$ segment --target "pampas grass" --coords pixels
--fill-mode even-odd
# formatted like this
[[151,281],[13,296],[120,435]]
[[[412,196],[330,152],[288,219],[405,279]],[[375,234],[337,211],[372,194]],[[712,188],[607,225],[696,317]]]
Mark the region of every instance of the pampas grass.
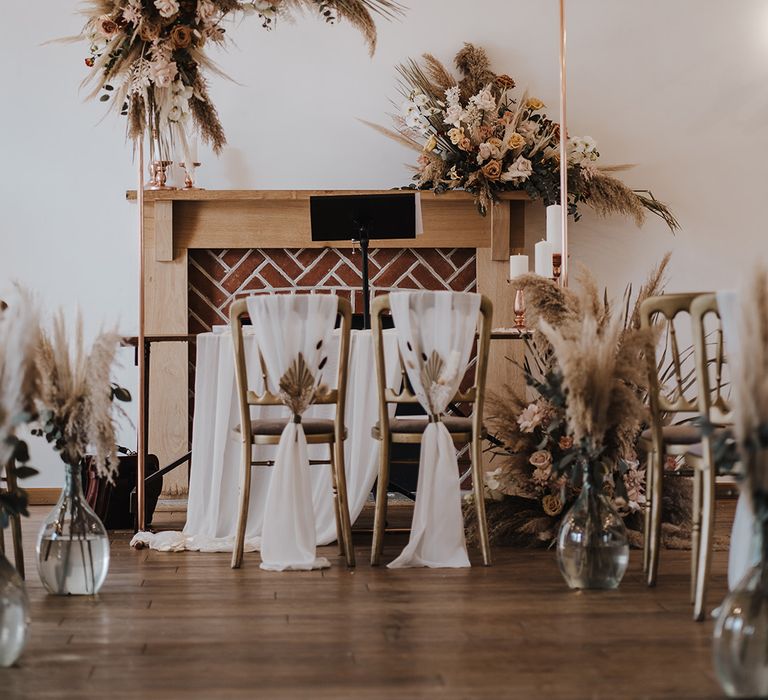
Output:
[[70,338],[63,312],[59,311],[53,318],[51,331],[42,331],[36,362],[40,380],[37,400],[42,428],[36,432],[45,436],[52,443],[66,464],[76,467],[89,450],[94,452],[94,462],[99,475],[111,478],[117,466],[115,424],[111,372],[120,338],[116,332],[100,333],[89,350],[85,348],[81,317],[78,313],[74,332]]
[[40,336],[40,324],[38,308],[30,292],[17,286],[9,305],[0,312],[0,465],[6,465],[14,455],[16,445],[15,432],[20,425],[27,422],[34,413],[34,400],[38,387],[38,374],[34,359]]
[[745,476],[745,484],[752,496],[757,517],[762,522],[768,521],[768,268],[761,264],[755,271],[747,287],[742,291],[738,321],[738,341],[730,349],[729,365],[731,369],[734,388],[734,429],[741,452]]

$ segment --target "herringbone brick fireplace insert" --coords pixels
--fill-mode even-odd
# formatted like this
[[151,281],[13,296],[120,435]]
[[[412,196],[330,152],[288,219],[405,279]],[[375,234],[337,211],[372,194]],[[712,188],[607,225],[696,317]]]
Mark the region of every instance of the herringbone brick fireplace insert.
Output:
[[[189,250],[189,333],[208,332],[213,326],[227,323],[230,303],[236,298],[259,292],[305,292],[320,290],[336,293],[351,300],[356,313],[362,313],[361,274],[361,257],[359,251],[352,249],[311,249]],[[395,289],[418,289],[468,291],[476,291],[476,250],[467,248],[441,249],[404,249],[382,248],[371,250],[370,261],[371,286],[374,293],[382,293]]]

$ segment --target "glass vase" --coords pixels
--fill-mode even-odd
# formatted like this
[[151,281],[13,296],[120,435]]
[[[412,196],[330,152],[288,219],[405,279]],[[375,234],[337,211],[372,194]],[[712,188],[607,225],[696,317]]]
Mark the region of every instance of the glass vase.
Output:
[[713,655],[716,675],[727,696],[737,698],[768,698],[768,560],[766,549],[768,523],[762,526],[763,549],[761,561],[749,570],[736,587],[725,599],[720,607],[714,630]]
[[14,567],[7,560],[4,555],[0,554],[0,667],[8,667],[14,664],[21,654],[27,641],[27,633],[29,622],[29,605],[24,583]]
[[38,572],[41,580],[48,592],[55,595],[94,595],[100,590],[108,572],[110,553],[107,531],[101,521],[88,504],[83,494],[79,468],[66,465],[65,484],[58,502],[45,521],[39,533],[36,547]]
[[629,545],[626,528],[622,519],[607,496],[597,489],[585,478],[581,492],[571,508],[562,519],[557,538],[557,557],[560,570],[568,586],[575,589],[613,589],[618,587],[625,573],[629,558]]

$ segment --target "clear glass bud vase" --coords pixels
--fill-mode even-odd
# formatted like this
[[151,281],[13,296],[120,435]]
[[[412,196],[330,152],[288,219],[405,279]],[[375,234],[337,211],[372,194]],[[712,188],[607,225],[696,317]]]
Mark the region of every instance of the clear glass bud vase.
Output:
[[93,595],[99,591],[107,575],[110,557],[109,540],[105,527],[86,501],[82,489],[79,468],[66,465],[65,485],[58,502],[45,521],[39,533],[37,543],[37,566],[40,579],[49,593],[57,595]]
[[15,663],[21,654],[26,644],[29,621],[29,604],[23,581],[15,569],[1,553],[0,556],[0,667],[8,667]]
[[613,589],[618,587],[625,573],[629,558],[629,544],[625,525],[609,498],[598,489],[585,477],[581,492],[574,504],[562,519],[557,538],[557,558],[561,573],[569,587],[577,589]]
[[713,654],[716,675],[727,696],[737,698],[768,698],[768,539],[768,522],[762,524],[763,537],[762,558],[761,562],[748,571],[736,587],[725,599],[720,607],[714,631]]

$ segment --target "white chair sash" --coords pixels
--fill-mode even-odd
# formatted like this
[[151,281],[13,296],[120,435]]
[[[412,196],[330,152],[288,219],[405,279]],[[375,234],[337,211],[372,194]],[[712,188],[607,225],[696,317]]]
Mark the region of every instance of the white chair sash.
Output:
[[461,509],[461,497],[456,451],[449,432],[441,419],[450,401],[454,397],[467,368],[474,340],[481,297],[476,294],[445,292],[395,292],[389,296],[401,354],[409,380],[420,403],[431,418],[422,437],[416,500],[409,542],[399,557],[389,564],[390,568],[419,567],[469,567]]
[[247,305],[265,367],[268,389],[281,398],[294,414],[296,420],[289,420],[281,435],[266,500],[261,545],[262,569],[278,571],[289,570],[305,570],[330,567],[329,560],[316,557],[316,535],[306,437],[299,417],[311,403],[315,390],[321,382],[330,335],[333,331],[338,306],[337,297],[329,295],[264,295],[247,298]]

